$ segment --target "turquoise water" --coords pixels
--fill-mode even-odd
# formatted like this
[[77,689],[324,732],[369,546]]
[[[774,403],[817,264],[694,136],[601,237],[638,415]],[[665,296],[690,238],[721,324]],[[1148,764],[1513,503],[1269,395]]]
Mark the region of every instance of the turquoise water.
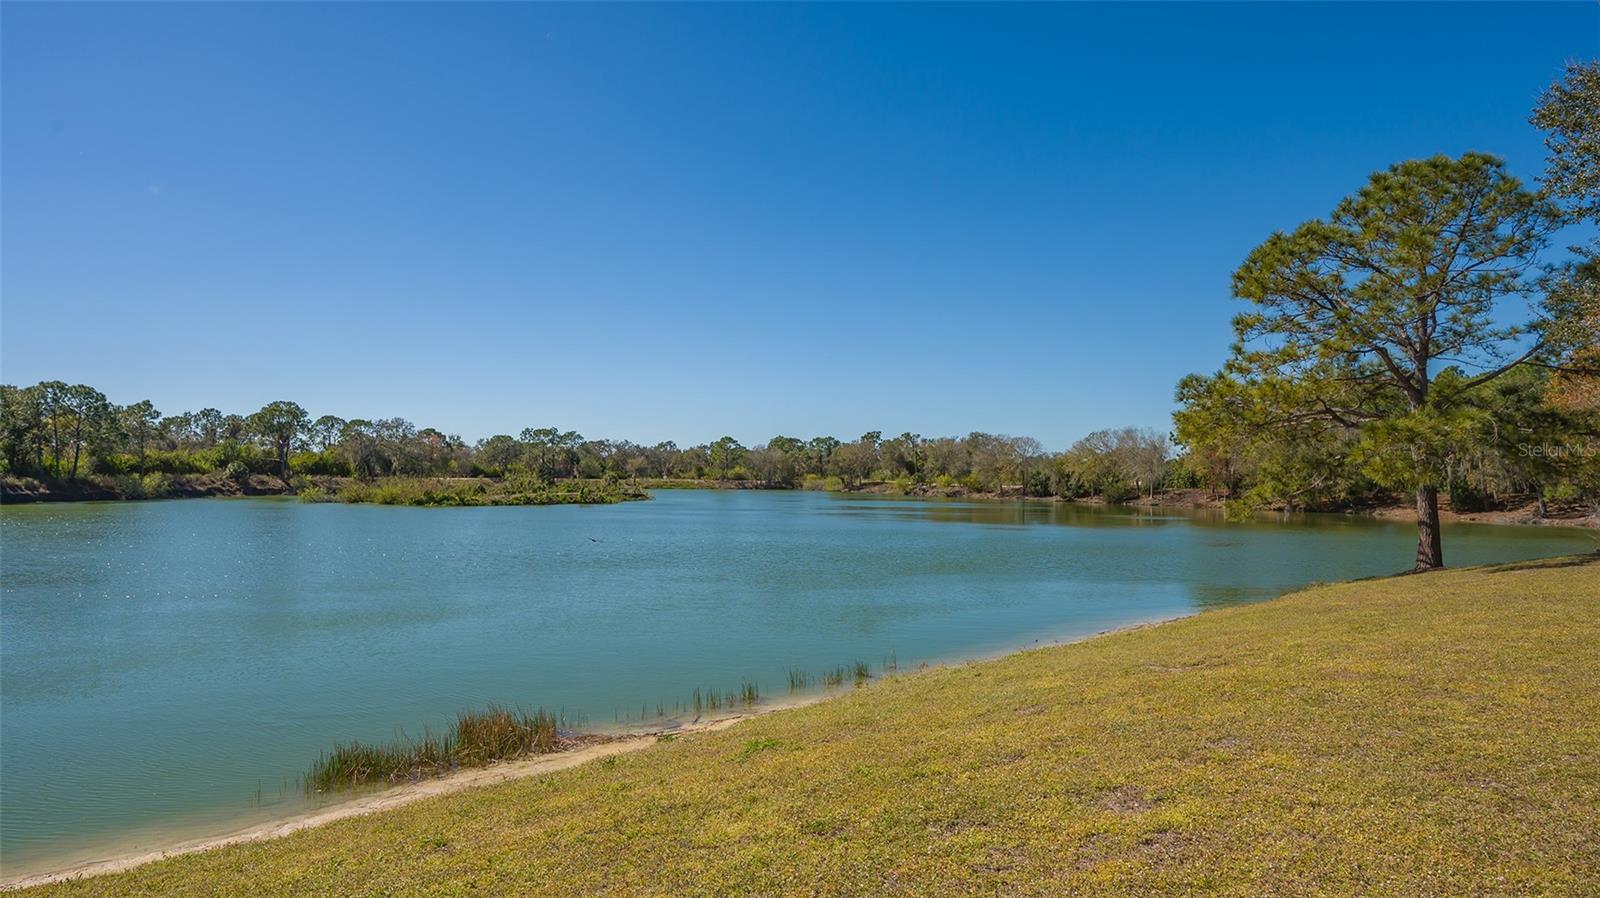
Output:
[[[1229,525],[1209,515],[1025,503],[923,501],[796,492],[662,491],[652,501],[600,507],[422,509],[308,504],[269,499],[5,507],[0,518],[0,861],[10,875],[291,814],[306,808],[295,779],[334,740],[381,738],[446,722],[457,710],[493,701],[566,710],[599,726],[685,699],[698,687],[732,690],[751,678],[768,694],[784,695],[791,666],[816,671],[861,659],[877,667],[891,651],[901,666],[974,656],[1275,595],[1300,584],[1404,570],[1413,554],[1414,527],[1333,516]],[[1446,529],[1446,556],[1456,565],[1594,550],[1595,536],[1572,530],[1463,526]]]

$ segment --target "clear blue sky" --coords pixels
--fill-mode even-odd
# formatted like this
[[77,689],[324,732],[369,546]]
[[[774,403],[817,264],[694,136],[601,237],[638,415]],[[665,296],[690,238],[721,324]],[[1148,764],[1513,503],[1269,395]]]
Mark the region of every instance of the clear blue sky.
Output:
[[471,438],[551,424],[593,436],[698,442],[729,433],[751,444],[775,434],[992,431],[1034,435],[1058,449],[1090,430],[1129,423],[1167,428],[1177,378],[1218,367],[1229,346],[1230,271],[1268,233],[1323,214],[1374,170],[1406,157],[1479,150],[1503,154],[1523,177],[1539,173],[1543,148],[1526,115],[1566,60],[1600,53],[1600,4],[1390,5],[1079,6],[5,5],[3,11],[3,379],[91,382],[120,403],[149,397],[167,414],[207,405],[244,413],[278,397],[347,417],[402,416]]

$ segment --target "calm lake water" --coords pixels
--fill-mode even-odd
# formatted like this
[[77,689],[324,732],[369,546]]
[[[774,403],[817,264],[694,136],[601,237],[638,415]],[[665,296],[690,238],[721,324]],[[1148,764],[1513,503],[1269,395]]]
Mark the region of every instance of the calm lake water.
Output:
[[[736,690],[745,678],[781,697],[791,666],[817,671],[861,659],[877,667],[891,651],[901,667],[980,655],[1270,596],[1308,582],[1391,572],[1409,567],[1415,538],[1412,526],[1330,516],[1229,525],[1212,516],[1028,503],[925,501],[795,492],[663,491],[652,501],[601,507],[423,509],[306,504],[270,499],[25,506],[0,509],[0,858],[10,875],[223,830],[305,809],[296,777],[331,742],[443,725],[460,709],[496,702],[565,710],[600,726],[687,698],[696,687]],[[1592,551],[1597,538],[1583,531],[1467,525],[1446,529],[1446,556],[1456,565]]]

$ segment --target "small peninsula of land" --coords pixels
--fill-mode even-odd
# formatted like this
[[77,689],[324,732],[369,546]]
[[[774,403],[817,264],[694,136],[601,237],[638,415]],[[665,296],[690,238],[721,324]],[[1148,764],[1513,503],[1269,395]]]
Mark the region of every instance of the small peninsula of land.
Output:
[[165,859],[122,872],[45,885],[39,895],[457,894],[467,882],[488,893],[944,895],[1002,892],[1045,895],[1329,894],[1563,896],[1584,893],[1600,871],[1600,556],[1581,556],[1320,586],[1280,598],[989,661],[891,676],[830,700],[672,739],[616,743],[568,770],[534,764],[522,778],[452,792],[448,779],[421,784],[435,794],[398,807],[268,839]]
[[648,493],[635,485],[618,480],[569,480],[549,482],[527,477],[497,478],[477,477],[449,478],[395,477],[377,481],[334,479],[305,486],[297,491],[301,501],[436,507],[516,505],[604,504],[649,499]]

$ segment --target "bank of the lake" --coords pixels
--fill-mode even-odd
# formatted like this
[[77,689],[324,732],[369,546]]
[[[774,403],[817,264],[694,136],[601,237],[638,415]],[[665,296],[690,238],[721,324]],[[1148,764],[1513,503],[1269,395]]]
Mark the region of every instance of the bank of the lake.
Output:
[[1588,893],[1600,879],[1600,560],[1585,556],[1332,585],[1072,644],[888,679],[819,704],[764,716],[569,769],[442,796],[266,841],[164,860],[123,873],[50,886],[40,894],[152,895],[449,894],[609,894],[1052,895],[1323,894],[1567,896]]
[[76,480],[42,480],[9,476],[0,479],[0,504],[16,504],[295,495],[302,501],[440,507],[581,504],[604,504],[649,499],[647,492],[632,482],[612,479],[566,479],[551,482],[528,478],[390,476],[372,479],[325,476],[298,476],[288,479],[258,473],[236,477],[214,472],[196,475],[97,476]]
[[157,499],[214,498],[286,495],[294,491],[288,481],[262,473],[235,478],[219,471],[205,474],[149,475],[145,478],[133,477],[88,476],[77,480],[61,479],[42,480],[37,478],[8,475],[0,476],[0,505],[85,502],[126,501]]
[[[458,712],[497,703],[563,713],[585,730],[628,724],[692,706],[694,693],[737,693],[747,681],[784,700],[791,668],[819,675],[842,666],[948,662],[1279,595],[1307,583],[1386,573],[1407,568],[1413,542],[1409,526],[1338,516],[1273,517],[1235,524],[1207,511],[1154,511],[1029,502],[997,503],[790,492],[662,491],[653,501],[590,506],[437,509],[308,503],[279,499],[41,505],[0,509],[0,607],[5,725],[0,731],[0,854],[9,873],[31,872],[315,812],[328,796],[305,797],[298,780],[317,756],[344,741],[380,742],[445,727]],[[1592,533],[1562,529],[1461,526],[1446,531],[1452,562],[1462,565],[1594,551]]]

